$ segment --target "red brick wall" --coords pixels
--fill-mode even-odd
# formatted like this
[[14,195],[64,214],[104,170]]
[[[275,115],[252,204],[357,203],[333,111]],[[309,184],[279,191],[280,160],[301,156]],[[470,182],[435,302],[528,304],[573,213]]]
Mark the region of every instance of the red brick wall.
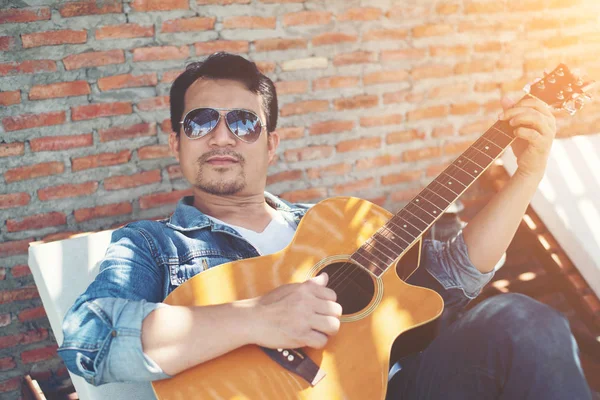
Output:
[[[597,0],[561,1],[536,0],[432,1],[172,0],[90,1],[0,10],[0,222],[0,397],[19,398],[18,377],[29,372],[43,379],[65,373],[28,267],[26,254],[29,241],[59,239],[72,233],[113,227],[126,221],[168,215],[188,187],[166,145],[169,129],[168,94],[171,82],[187,63],[222,49],[252,58],[276,83],[281,103],[279,132],[283,138],[278,161],[272,168],[268,190],[295,201],[312,201],[334,195],[351,194],[371,199],[393,210],[403,204],[492,123],[500,111],[499,100],[504,92],[518,99],[521,86],[562,60],[598,78],[600,38]],[[593,104],[573,119],[560,118],[560,135],[590,134],[599,132],[599,106]]]

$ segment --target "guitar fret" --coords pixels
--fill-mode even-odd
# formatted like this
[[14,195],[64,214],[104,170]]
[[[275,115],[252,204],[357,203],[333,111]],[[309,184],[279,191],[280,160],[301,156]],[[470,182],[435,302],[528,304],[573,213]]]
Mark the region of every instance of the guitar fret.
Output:
[[458,195],[462,190],[464,190],[467,186],[453,176],[448,174],[445,170],[434,181],[448,190],[454,195]]
[[[459,156],[459,159],[456,160],[456,164],[454,164],[454,165],[468,175],[469,175],[470,178],[475,178],[475,177],[465,170],[466,164]],[[473,179],[472,180],[473,182]]]
[[404,212],[408,214],[408,215],[409,216],[405,217],[407,221],[411,223],[415,228],[419,229],[420,232],[424,231],[427,228],[428,224],[423,221],[418,217],[408,210],[407,211],[407,207],[411,204],[409,203],[403,210]]
[[[381,235],[387,239],[391,243],[397,247],[399,247],[403,251],[411,242],[400,235],[398,235],[395,231],[390,229],[386,223],[375,235]],[[397,241],[397,239],[401,240],[402,242]]]
[[395,229],[393,230],[400,235],[402,230],[412,236],[411,240],[417,237],[421,232],[420,230],[399,214],[403,211],[401,211],[393,217],[390,221],[393,225],[394,228],[399,228],[400,230]]
[[463,170],[454,162],[444,171],[446,174],[459,181],[464,187],[468,187],[473,181],[473,177],[467,173]]
[[468,157],[468,159],[472,162],[478,165],[482,170],[486,168],[493,162],[493,159],[472,147],[463,153]]
[[501,147],[496,144],[496,143],[489,139],[484,135],[479,139],[482,139],[488,143],[494,146],[497,150],[496,150],[498,153],[499,154],[505,149]]
[[[397,237],[398,237],[403,241],[409,245],[413,242],[416,236],[414,236],[408,231],[409,227],[413,227],[407,223],[401,222],[401,225],[396,225],[392,219],[386,224],[385,228],[391,232]],[[418,230],[416,230],[417,234],[418,236]]]
[[387,265],[393,261],[395,257],[394,254],[387,249],[379,242],[372,237],[365,243],[367,247],[363,246],[365,250],[369,255],[373,257],[373,261],[375,261],[380,264]]
[[430,214],[432,214],[437,217],[444,208],[439,207],[429,199],[425,198],[422,194],[419,194],[415,200],[419,202],[419,206],[429,213]]
[[[391,261],[395,260],[396,256],[404,250],[398,243],[392,241],[380,232],[378,231],[371,237],[381,246],[375,246],[379,249],[383,249],[381,251],[385,252],[386,256],[391,256]],[[385,247],[385,251],[383,250]]]
[[[420,220],[427,226],[434,220],[434,217],[429,214],[425,213],[424,210],[422,210],[412,202],[410,202],[405,208],[412,214],[414,215]],[[412,205],[412,211],[410,208]]]
[[445,201],[449,204],[455,201],[458,196],[458,194],[449,189],[444,185],[440,184],[437,180],[433,180],[430,186],[436,185],[435,188],[435,193],[442,197]]
[[[428,199],[426,196],[427,200],[434,203],[436,207],[437,207],[441,210],[443,210],[451,203],[435,191],[429,188],[430,184],[429,186],[425,188],[424,192],[424,196],[429,195]],[[427,191],[426,193],[425,191],[426,189]],[[428,194],[431,193],[433,194]]]

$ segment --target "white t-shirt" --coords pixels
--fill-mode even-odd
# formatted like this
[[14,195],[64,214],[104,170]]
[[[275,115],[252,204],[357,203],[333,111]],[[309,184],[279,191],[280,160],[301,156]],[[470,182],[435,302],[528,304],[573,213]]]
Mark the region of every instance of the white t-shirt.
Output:
[[238,233],[258,250],[260,255],[266,255],[274,253],[283,249],[290,243],[294,235],[295,230],[280,212],[276,211],[272,220],[262,232],[258,232],[224,222],[211,216],[207,215],[210,219],[221,224],[226,225],[237,231]]

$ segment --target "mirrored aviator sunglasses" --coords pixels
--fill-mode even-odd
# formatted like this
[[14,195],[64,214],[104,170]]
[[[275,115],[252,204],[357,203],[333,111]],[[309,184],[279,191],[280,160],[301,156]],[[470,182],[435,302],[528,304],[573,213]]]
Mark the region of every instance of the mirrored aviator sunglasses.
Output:
[[245,109],[213,108],[203,107],[190,110],[184,117],[180,123],[186,136],[191,139],[197,139],[205,136],[213,130],[219,123],[221,116],[220,111],[227,111],[225,118],[226,124],[231,133],[244,143],[253,143],[258,139],[264,127],[261,120],[254,112]]

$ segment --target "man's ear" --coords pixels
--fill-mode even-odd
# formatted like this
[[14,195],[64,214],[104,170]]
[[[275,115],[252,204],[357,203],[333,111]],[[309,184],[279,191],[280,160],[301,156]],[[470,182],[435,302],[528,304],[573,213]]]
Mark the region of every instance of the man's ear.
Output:
[[271,164],[276,157],[276,151],[278,147],[280,140],[280,138],[277,132],[275,131],[274,131],[268,134],[267,133],[268,148],[269,164]]
[[180,140],[179,135],[178,135],[172,131],[169,135],[169,146],[173,155],[174,155],[178,162],[179,162],[179,158]]

